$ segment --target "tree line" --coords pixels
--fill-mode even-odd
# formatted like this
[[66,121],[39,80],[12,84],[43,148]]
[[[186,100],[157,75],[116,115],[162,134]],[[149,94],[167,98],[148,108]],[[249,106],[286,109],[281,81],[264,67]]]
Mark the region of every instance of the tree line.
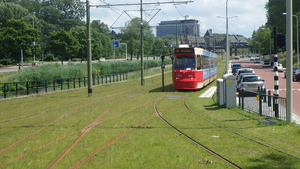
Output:
[[[282,44],[282,43],[278,41],[282,41],[282,38],[278,38],[278,36],[274,34],[275,27],[277,31],[277,34],[286,34],[286,16],[283,14],[286,13],[286,0],[270,0],[265,4],[265,8],[267,11],[267,24],[263,25],[253,32],[253,35],[251,43],[256,49],[261,51],[261,53],[266,54],[270,54],[268,53],[274,54],[274,41],[277,41],[277,43],[278,44]],[[297,20],[300,16],[300,1],[296,0],[294,0],[293,3],[293,34],[294,48],[295,50],[297,45],[296,42],[298,37],[297,36],[297,27],[299,27],[299,21],[297,26]],[[284,45],[279,45],[277,51],[278,52],[286,51]]]
[[[16,64],[21,61],[21,50],[25,61],[29,62],[34,60],[34,55],[36,60],[52,61],[62,61],[78,59],[82,61],[86,60],[87,33],[86,24],[84,20],[86,12],[85,3],[78,0],[2,0],[0,3],[0,64],[7,65]],[[95,20],[91,22],[92,59],[97,60],[100,58],[112,58],[114,52],[112,46],[112,40],[119,40],[123,43],[127,43],[127,51],[130,57],[140,57],[140,18],[134,18],[128,21],[118,34],[112,30],[104,23],[99,20]],[[172,48],[167,48],[169,41],[172,37],[168,36],[163,38],[155,37],[150,27],[146,21],[143,21],[143,32],[145,41],[144,46],[145,55],[152,56],[157,56],[160,54],[170,55],[172,51]],[[121,48],[115,51],[115,58],[125,57],[125,49],[122,45]]]

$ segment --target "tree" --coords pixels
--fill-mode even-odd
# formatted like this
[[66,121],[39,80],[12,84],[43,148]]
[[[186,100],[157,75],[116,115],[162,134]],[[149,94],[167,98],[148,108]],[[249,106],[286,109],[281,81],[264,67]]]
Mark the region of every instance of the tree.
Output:
[[152,55],[157,56],[161,55],[161,54],[165,55],[165,51],[164,50],[165,46],[164,41],[162,38],[158,37],[154,39],[152,54]]
[[70,31],[60,30],[62,31],[54,32],[50,33],[50,46],[52,53],[53,53],[59,57],[62,62],[65,60],[68,60],[72,58],[72,57],[76,57],[78,52],[80,48],[80,45],[78,39],[74,37],[71,31]]
[[[278,33],[281,33],[286,34],[286,17],[282,14],[285,13],[286,13],[286,0],[270,0],[266,3],[265,7],[267,11],[267,21],[266,26],[271,27],[269,28],[277,27]],[[293,1],[293,15],[297,15],[300,19],[300,1],[296,0],[297,1]],[[295,19],[297,18],[293,17],[294,23],[293,25],[295,29],[294,29],[296,32],[296,27],[297,27]],[[293,35],[296,36],[296,33]]]
[[108,24],[106,24],[102,22],[100,21],[102,20],[93,20],[91,24],[91,27],[99,30],[97,31],[100,32],[108,36],[110,35],[110,31],[107,25]]
[[121,29],[120,33],[119,35],[123,42],[127,43],[128,48],[128,52],[132,55],[136,54],[138,52],[140,55],[140,25],[144,25],[143,26],[144,44],[144,48],[145,54],[151,54],[152,49],[153,41],[154,36],[150,27],[148,23],[144,21],[141,23],[141,22],[140,18],[135,18],[128,22],[127,21],[125,28]]
[[24,50],[25,54],[29,55],[33,55],[35,51],[39,50],[40,46],[38,45],[32,45],[32,42],[37,42],[38,40],[38,32],[37,30],[32,28],[32,26],[19,19],[11,19],[7,21],[6,25],[7,26],[0,29],[0,56],[2,56],[2,58],[10,59],[17,63],[20,61],[20,49]]
[[0,3],[0,27],[6,27],[7,25],[7,21],[10,19],[19,19],[23,17],[28,15],[29,13],[27,9],[22,7],[22,6],[16,4],[10,3]]
[[73,27],[79,25],[83,25],[82,19],[84,18],[85,14],[85,12],[84,3],[79,0],[59,0],[61,1],[53,0],[43,0],[41,4],[41,8],[36,13],[37,17],[42,19],[48,23],[56,25],[59,25],[62,29],[69,30]]
[[[253,38],[250,43],[252,44],[255,50],[262,52],[266,54],[269,54],[270,50],[273,50],[272,49],[273,45],[271,36],[272,34],[272,29],[269,29],[271,28],[264,26],[260,26],[259,29],[253,32]],[[269,48],[271,47],[271,49]]]

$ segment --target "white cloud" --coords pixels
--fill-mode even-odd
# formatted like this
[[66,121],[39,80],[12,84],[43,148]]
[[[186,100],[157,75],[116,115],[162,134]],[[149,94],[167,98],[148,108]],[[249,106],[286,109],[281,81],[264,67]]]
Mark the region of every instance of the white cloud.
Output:
[[[226,19],[219,18],[216,16],[226,17],[226,0],[194,0],[194,2],[192,3],[177,5],[170,4],[152,5],[143,6],[144,11],[143,18],[148,21],[151,19],[150,24],[152,26],[156,26],[160,21],[175,20],[183,16],[189,16],[188,19],[195,19],[200,21],[200,32],[205,33],[207,29],[212,29],[214,33],[226,33]],[[243,35],[246,37],[251,37],[253,31],[266,23],[266,14],[265,5],[268,0],[228,0],[228,17],[239,16],[236,18],[229,19],[228,33],[232,34],[233,33]],[[99,19],[109,26],[118,27],[122,27],[126,25],[124,24],[132,19],[130,18],[140,17],[139,5],[125,5],[123,6],[112,6],[109,8],[91,8],[91,20]],[[105,0],[106,3],[111,5],[120,4],[139,4],[141,0]],[[147,3],[181,1],[186,1],[184,0],[143,0],[143,3]],[[105,5],[104,0],[90,0],[90,5]],[[159,10],[160,10],[156,16],[155,13]],[[123,13],[125,10],[127,14]]]

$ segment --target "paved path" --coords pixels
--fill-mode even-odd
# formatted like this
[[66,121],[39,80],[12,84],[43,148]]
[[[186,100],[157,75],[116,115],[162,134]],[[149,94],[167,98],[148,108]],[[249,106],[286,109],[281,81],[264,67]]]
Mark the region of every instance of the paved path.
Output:
[[19,69],[24,69],[29,67],[33,67],[31,66],[24,66],[19,68],[19,66],[10,66],[8,67],[0,67],[0,73],[15,72],[19,71]]

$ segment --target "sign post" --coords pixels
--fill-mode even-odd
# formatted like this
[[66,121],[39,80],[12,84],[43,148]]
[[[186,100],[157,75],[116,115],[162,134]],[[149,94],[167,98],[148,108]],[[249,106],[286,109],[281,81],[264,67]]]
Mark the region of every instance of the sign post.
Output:
[[164,91],[164,73],[165,65],[164,61],[165,57],[164,55],[161,55],[162,63],[161,62],[162,76],[162,91]]
[[113,47],[114,49],[119,48],[120,48],[120,41],[118,40],[113,40]]

